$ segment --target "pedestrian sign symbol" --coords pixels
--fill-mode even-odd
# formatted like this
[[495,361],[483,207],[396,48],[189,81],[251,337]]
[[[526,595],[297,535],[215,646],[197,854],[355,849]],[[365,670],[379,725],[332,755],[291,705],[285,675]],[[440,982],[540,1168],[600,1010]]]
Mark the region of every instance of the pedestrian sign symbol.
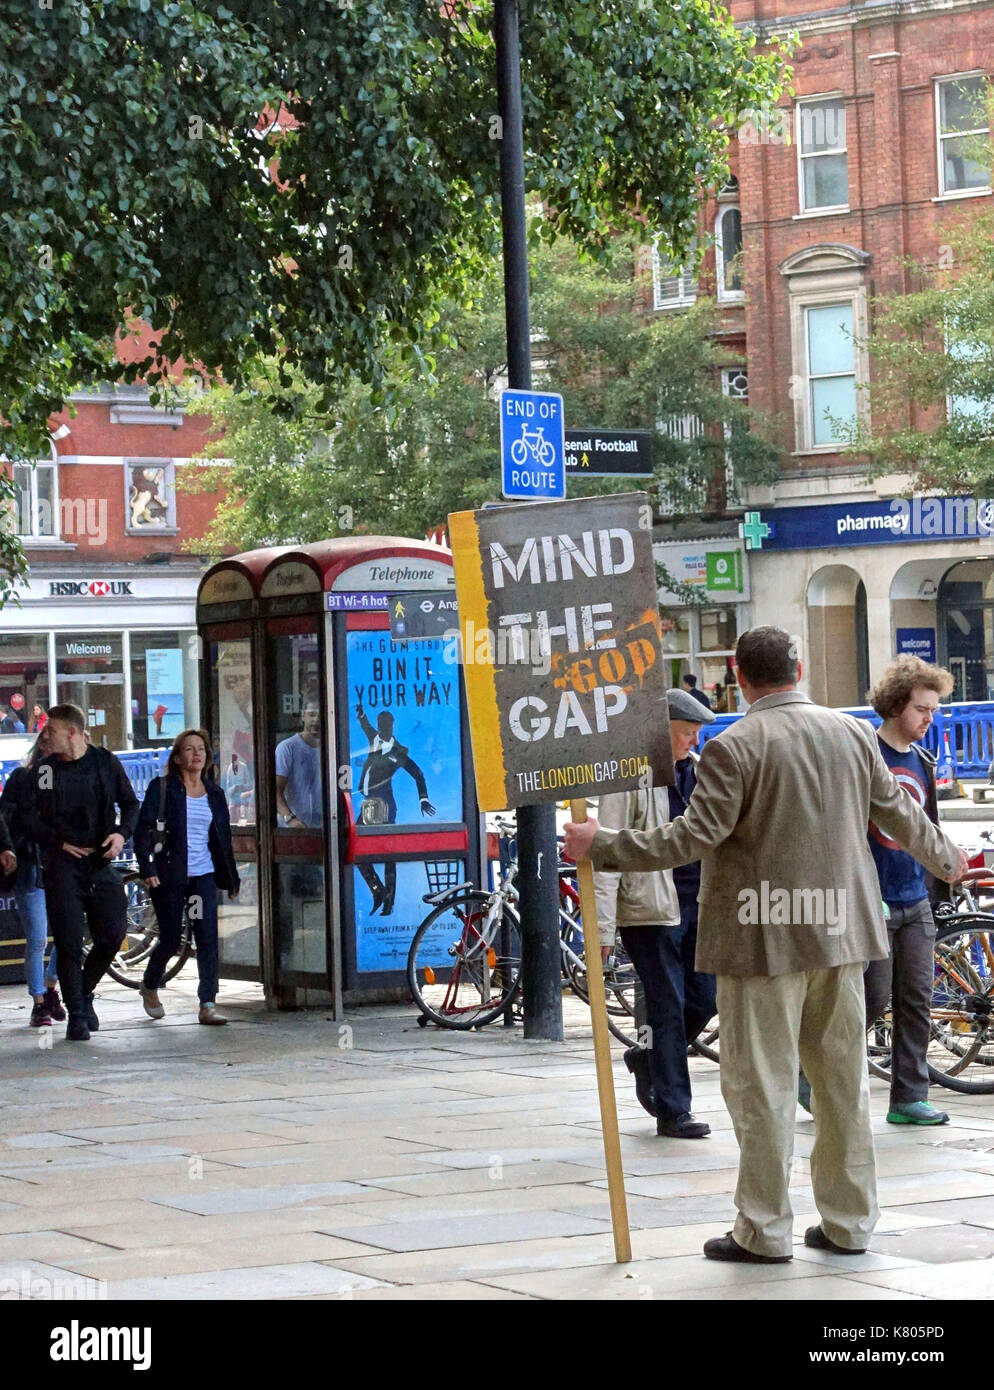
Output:
[[506,389],[500,397],[500,421],[502,480],[502,494],[505,498],[554,500],[565,498],[565,459],[563,402],[560,394]]

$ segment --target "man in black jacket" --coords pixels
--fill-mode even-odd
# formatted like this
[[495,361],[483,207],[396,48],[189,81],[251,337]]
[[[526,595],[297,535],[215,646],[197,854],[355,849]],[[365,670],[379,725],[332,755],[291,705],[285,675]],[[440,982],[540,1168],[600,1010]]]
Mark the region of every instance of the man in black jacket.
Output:
[[[87,743],[85,717],[79,708],[66,702],[49,709],[48,727],[50,754],[35,765],[36,782],[25,819],[29,833],[41,847],[44,868],[47,915],[57,951],[59,980],[68,1014],[66,1038],[71,1041],[86,1041],[100,1026],[93,1005],[93,990],[111,963],[126,934],[127,907],[123,881],[112,865],[136,826],[139,804],[120,761],[110,752]],[[93,945],[83,964],[83,939],[88,927]]]
[[697,679],[695,675],[689,673],[682,676],[682,682],[685,692],[693,698],[711,713],[711,705],[709,700],[702,690],[697,687]]

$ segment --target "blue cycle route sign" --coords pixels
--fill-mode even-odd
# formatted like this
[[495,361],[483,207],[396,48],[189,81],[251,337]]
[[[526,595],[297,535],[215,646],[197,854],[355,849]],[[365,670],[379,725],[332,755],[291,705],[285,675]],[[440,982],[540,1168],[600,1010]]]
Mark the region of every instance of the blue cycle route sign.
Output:
[[511,389],[503,391],[500,398],[500,418],[502,494],[505,498],[540,500],[565,499],[565,456],[563,400],[560,394]]

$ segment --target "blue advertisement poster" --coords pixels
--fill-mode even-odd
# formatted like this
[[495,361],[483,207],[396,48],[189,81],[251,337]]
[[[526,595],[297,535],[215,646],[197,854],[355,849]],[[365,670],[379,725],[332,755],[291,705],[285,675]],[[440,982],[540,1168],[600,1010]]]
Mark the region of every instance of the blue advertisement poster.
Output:
[[166,649],[147,649],[146,654],[147,704],[148,714],[148,738],[173,738],[185,728],[185,711],[183,689],[182,651],[178,648]]
[[[369,883],[370,863],[354,865],[355,924],[356,928],[356,965],[359,972],[404,971],[411,942],[417,928],[430,909],[423,901],[423,895],[440,886],[436,880],[439,873],[453,885],[466,880],[465,861],[406,861],[375,865],[375,873],[391,895],[387,902]],[[418,954],[425,964],[442,967],[453,963],[448,949],[459,936],[460,925],[455,917],[442,915],[432,931],[429,951]]]
[[446,644],[440,639],[394,644],[388,632],[359,631],[347,633],[348,722],[350,758],[350,784],[357,821],[370,825],[432,825],[463,820],[462,761],[458,669],[442,660]]

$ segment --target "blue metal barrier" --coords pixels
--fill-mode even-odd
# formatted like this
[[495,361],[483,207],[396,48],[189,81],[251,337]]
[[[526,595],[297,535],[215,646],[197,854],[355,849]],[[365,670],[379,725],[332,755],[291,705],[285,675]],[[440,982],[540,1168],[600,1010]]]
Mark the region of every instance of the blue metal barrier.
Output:
[[[139,801],[143,800],[150,782],[164,771],[169,752],[168,748],[122,752],[117,755],[124,767],[132,786]],[[5,782],[11,771],[20,765],[20,760],[8,760],[0,762],[0,785]]]
[[[948,763],[954,777],[973,779],[987,777],[989,768],[994,761],[994,702],[941,704],[936,712],[931,726],[923,740],[923,745],[936,755],[941,770]],[[719,734],[742,716],[738,714],[716,715],[714,723],[701,728],[701,743]],[[855,717],[868,720],[876,729],[882,721],[871,707],[852,707],[842,711]]]

